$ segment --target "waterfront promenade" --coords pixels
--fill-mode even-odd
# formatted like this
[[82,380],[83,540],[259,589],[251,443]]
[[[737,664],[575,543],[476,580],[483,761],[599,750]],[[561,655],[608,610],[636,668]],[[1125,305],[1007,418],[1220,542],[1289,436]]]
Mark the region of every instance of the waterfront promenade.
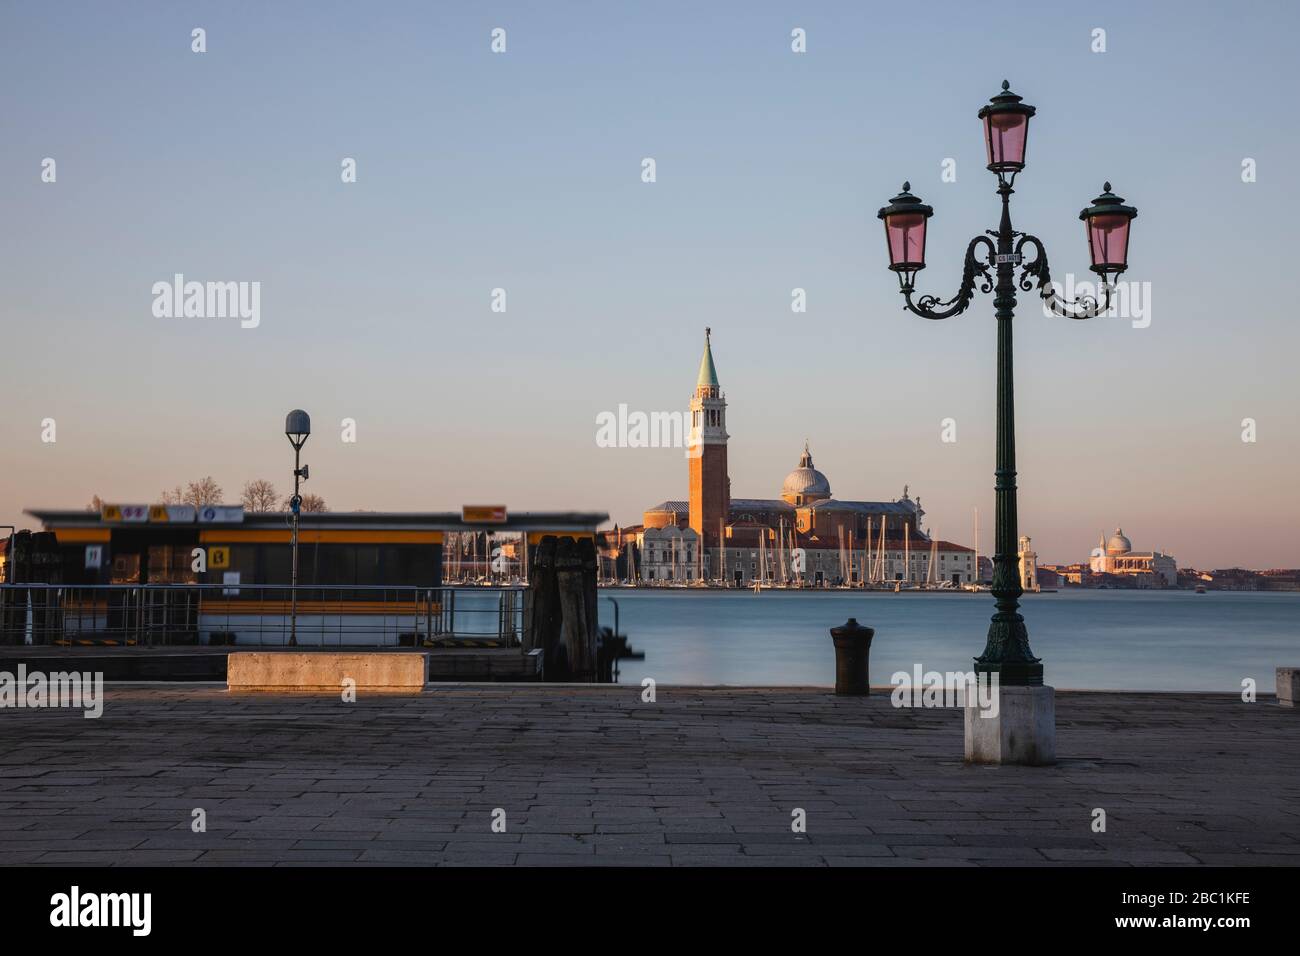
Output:
[[[643,703],[639,686],[432,685],[420,696],[339,698],[235,695],[213,685],[110,687],[101,719],[85,719],[79,710],[0,710],[0,864],[635,865],[1300,865],[1300,712],[1223,695],[1058,692],[1058,767],[967,767],[962,762],[962,715],[956,710],[894,710],[885,692],[868,698],[838,698],[821,688],[729,689],[658,687],[656,703]],[[1106,810],[1106,833],[1092,832],[1093,808]],[[790,830],[795,808],[806,811],[807,833]],[[493,811],[505,810],[505,832],[492,832]],[[206,833],[190,829],[196,808],[206,816]]]

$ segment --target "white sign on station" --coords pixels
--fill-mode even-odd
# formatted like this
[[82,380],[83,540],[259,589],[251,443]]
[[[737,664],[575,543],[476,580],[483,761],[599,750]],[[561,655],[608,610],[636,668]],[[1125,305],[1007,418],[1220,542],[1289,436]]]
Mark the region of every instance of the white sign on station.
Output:
[[242,523],[244,515],[244,510],[242,506],[211,505],[204,505],[198,511],[198,523]]

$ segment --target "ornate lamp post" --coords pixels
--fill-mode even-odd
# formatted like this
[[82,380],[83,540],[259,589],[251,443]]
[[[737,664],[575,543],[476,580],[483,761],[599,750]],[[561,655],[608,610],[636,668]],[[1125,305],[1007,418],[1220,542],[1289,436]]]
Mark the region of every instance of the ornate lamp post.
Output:
[[[971,240],[966,251],[962,282],[957,295],[945,302],[930,294],[913,299],[915,275],[925,267],[926,229],[934,210],[910,193],[910,184],[877,214],[884,223],[891,268],[898,276],[907,309],[924,318],[939,320],[960,314],[970,305],[977,285],[983,294],[992,291],[997,329],[997,421],[995,489],[996,514],[994,567],[992,591],[996,604],[984,651],[976,660],[977,675],[997,675],[1000,687],[1042,687],[1043,664],[1031,651],[1025,622],[1018,610],[1022,590],[1017,567],[1017,522],[1012,333],[1017,284],[1026,293],[1036,288],[1046,307],[1056,314],[1075,319],[1093,318],[1109,309],[1113,278],[1126,270],[1129,227],[1138,212],[1104,186],[1104,193],[1079,214],[1085,223],[1094,272],[1101,276],[1101,303],[1089,295],[1070,302],[1058,296],[1052,286],[1045,249],[1039,238],[1012,229],[1009,202],[1016,174],[1024,169],[1029,122],[1036,112],[1003,82],[1002,91],[977,113],[983,122],[989,170],[996,174],[1002,211],[999,227]],[[1021,251],[1031,246],[1034,259],[1024,262]]]
[[290,501],[292,515],[291,548],[292,553],[291,590],[291,631],[288,645],[296,645],[296,590],[298,575],[298,551],[299,521],[302,499],[300,493],[300,480],[306,480],[309,476],[308,466],[300,465],[300,451],[310,434],[310,417],[304,410],[295,409],[286,416],[285,433],[295,452],[294,493]]

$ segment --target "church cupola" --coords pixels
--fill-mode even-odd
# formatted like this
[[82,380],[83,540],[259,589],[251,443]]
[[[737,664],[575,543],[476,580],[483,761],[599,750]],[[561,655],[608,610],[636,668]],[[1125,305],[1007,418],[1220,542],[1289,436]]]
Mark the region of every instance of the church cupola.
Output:
[[808,444],[805,441],[805,447],[796,468],[787,475],[782,487],[782,498],[789,504],[799,506],[831,498],[831,489],[825,475],[814,467]]

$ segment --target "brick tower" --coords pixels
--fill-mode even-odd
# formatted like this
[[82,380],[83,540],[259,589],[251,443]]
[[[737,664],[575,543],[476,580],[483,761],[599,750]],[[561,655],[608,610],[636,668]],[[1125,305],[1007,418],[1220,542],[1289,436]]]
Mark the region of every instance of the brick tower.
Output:
[[689,526],[701,536],[701,543],[706,550],[718,547],[720,528],[728,519],[730,503],[730,484],[727,469],[726,401],[719,384],[711,350],[711,330],[706,328],[706,341],[691,406],[691,440],[689,467]]

